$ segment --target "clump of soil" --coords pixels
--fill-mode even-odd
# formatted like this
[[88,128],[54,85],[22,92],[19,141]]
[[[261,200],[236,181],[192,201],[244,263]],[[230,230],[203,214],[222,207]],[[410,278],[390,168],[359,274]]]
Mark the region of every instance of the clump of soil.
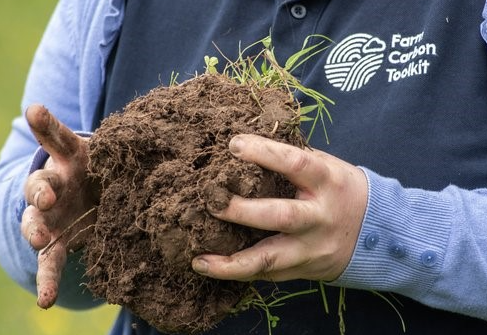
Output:
[[215,280],[197,274],[190,268],[193,256],[204,253],[231,254],[253,244],[268,233],[217,220],[207,212],[207,206],[221,209],[227,206],[232,194],[248,197],[294,197],[294,188],[282,176],[236,159],[228,151],[229,140],[237,134],[251,133],[302,146],[302,138],[297,132],[297,121],[294,105],[288,93],[277,89],[259,89],[237,84],[222,75],[202,75],[177,86],[157,88],[128,104],[122,114],[115,114],[106,119],[90,140],[89,173],[101,181],[102,189],[96,224],[85,249],[85,258],[89,280],[88,287],[95,295],[106,299],[109,303],[123,305],[161,331],[170,332],[195,332],[209,329],[226,316],[247,291],[248,283]]

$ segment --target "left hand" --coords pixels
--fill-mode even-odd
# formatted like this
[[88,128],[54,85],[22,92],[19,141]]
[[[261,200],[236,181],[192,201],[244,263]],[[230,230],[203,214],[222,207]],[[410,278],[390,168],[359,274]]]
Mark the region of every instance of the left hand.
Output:
[[87,150],[88,146],[88,139],[78,136],[64,125],[42,105],[31,105],[26,112],[26,117],[32,132],[49,156],[43,168],[34,172],[27,178],[24,189],[25,198],[29,204],[23,214],[21,228],[24,237],[34,249],[39,251],[38,256],[37,286],[38,296],[37,304],[42,308],[50,308],[56,301],[63,271],[69,253],[81,249],[84,245],[86,236],[90,233],[89,226],[96,218],[94,209],[99,200],[98,191],[99,187],[92,179],[87,176],[86,167],[88,160]]
[[352,256],[360,230],[366,207],[368,194],[368,183],[362,170],[333,156],[317,150],[304,150],[254,135],[238,135],[231,140],[230,147],[232,154],[243,160],[255,163],[265,168],[282,174],[297,187],[296,199],[247,199],[234,195],[227,208],[217,213],[211,213],[217,218],[247,226],[277,232],[277,234],[264,239],[253,246],[229,256],[211,255],[207,254],[195,257],[192,263],[193,269],[201,274],[214,278],[243,281],[262,280],[282,281],[296,279],[325,280],[330,281],[336,279],[346,268]]

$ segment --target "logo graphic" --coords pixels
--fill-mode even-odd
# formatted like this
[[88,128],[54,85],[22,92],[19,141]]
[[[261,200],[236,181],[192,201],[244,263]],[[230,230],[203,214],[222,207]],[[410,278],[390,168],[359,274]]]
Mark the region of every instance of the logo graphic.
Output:
[[347,92],[357,90],[366,84],[376,73],[381,66],[384,60],[386,47],[386,43],[378,38],[364,33],[358,33],[348,37],[335,46],[329,55],[326,61],[325,70],[326,77],[333,86]]
[[426,75],[430,72],[431,68],[438,56],[436,44],[425,39],[425,31],[417,33],[404,35],[400,33],[391,34],[389,40],[383,40],[365,33],[358,33],[348,36],[333,48],[327,58],[324,68],[325,74],[330,84],[344,92],[351,92],[359,89],[368,83],[370,79],[376,75],[383,65],[384,69],[381,77],[386,79],[388,83],[392,84]]

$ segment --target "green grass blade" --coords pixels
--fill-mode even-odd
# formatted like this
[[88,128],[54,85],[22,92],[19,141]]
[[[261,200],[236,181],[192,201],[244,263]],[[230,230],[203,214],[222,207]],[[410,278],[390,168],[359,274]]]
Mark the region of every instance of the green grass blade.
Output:
[[317,109],[318,108],[318,104],[313,104],[315,105],[310,105],[302,107],[298,110],[300,110],[300,115],[305,115]]
[[376,291],[369,291],[373,294],[379,297],[389,304],[394,310],[398,316],[400,320],[402,327],[403,332],[406,333],[406,328],[404,320],[402,317],[401,313],[399,311],[392,301],[389,299],[384,295]]

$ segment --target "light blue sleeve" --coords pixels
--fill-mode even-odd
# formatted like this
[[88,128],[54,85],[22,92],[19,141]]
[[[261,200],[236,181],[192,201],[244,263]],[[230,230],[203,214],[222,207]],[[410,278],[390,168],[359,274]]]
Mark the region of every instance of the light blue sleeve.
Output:
[[482,16],[484,19],[482,23],[480,25],[480,33],[484,40],[485,41],[487,42],[487,0],[482,11]]
[[[22,115],[15,119],[12,125],[12,130],[2,150],[0,160],[0,203],[2,207],[0,214],[0,263],[9,276],[23,287],[32,292],[36,292],[35,276],[37,271],[37,254],[22,237],[20,231],[20,224],[22,213],[26,205],[23,194],[23,186],[30,171],[35,169],[42,164],[45,157],[37,151],[38,145]],[[45,32],[34,58],[29,74],[22,103],[23,115],[27,106],[33,103],[42,103],[64,123],[70,128],[75,130],[80,129],[79,99],[78,95],[79,71],[76,42],[78,38],[74,24],[73,1],[64,1],[59,2]],[[63,274],[58,301],[58,304],[72,308],[85,308],[98,304],[84,287],[79,285],[86,279],[81,278],[85,270],[79,263],[79,255],[73,255],[68,258],[67,270]]]
[[452,185],[439,192],[432,192],[419,189],[403,188],[397,180],[382,177],[364,168],[369,182],[369,197],[367,210],[351,262],[339,279],[330,284],[362,289],[395,292],[411,298],[430,306],[487,320],[487,237],[487,189],[465,190]]

